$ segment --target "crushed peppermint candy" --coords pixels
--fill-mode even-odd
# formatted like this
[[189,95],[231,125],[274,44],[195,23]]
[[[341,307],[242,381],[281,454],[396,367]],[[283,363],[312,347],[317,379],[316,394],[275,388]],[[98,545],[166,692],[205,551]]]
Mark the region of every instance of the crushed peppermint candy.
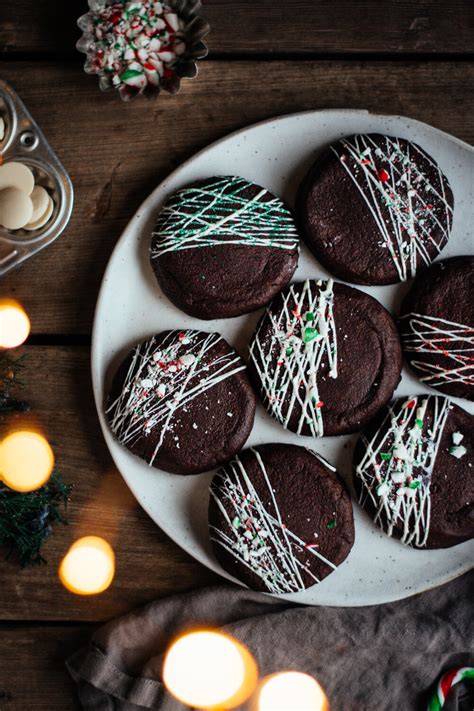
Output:
[[376,487],[376,492],[379,497],[384,497],[391,493],[391,488],[390,484],[385,481],[383,481]]
[[462,445],[457,445],[459,446],[454,446],[449,448],[449,454],[453,456],[458,459],[462,458],[467,452],[467,448]]
[[103,88],[116,87],[124,99],[128,99],[137,94],[142,93],[148,88],[159,88],[176,77],[176,68],[187,49],[184,32],[185,21],[175,13],[171,2],[155,2],[151,0],[129,1],[120,1],[112,3],[103,3],[92,15],[92,25],[89,29],[88,71],[101,75],[101,84]]
[[185,367],[189,367],[194,364],[196,360],[196,356],[194,354],[188,353],[190,354],[183,354],[179,359],[180,364]]
[[449,454],[453,456],[458,459],[462,458],[467,452],[467,448],[463,445],[460,444],[464,437],[462,433],[458,432],[454,432],[452,435],[453,446],[449,447]]

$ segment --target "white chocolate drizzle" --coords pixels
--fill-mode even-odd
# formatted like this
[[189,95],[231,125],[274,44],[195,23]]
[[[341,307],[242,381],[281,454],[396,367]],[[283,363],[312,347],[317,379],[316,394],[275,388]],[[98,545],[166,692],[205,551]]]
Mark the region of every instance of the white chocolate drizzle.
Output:
[[[399,279],[403,281],[415,275],[419,260],[429,265],[432,260],[427,248],[428,243],[439,253],[449,237],[453,211],[446,196],[447,181],[438,164],[434,161],[415,144],[405,140],[406,148],[402,149],[399,139],[386,136],[384,149],[377,145],[370,135],[358,134],[350,140],[345,138],[335,147],[330,148],[355,184],[368,207],[380,233],[383,245],[387,250],[397,270]],[[427,162],[437,175],[437,180],[432,183],[416,163],[420,157]],[[434,230],[439,234],[438,238],[432,234]]]
[[[474,327],[435,317],[413,313],[401,317],[402,328],[401,333],[404,351],[419,354],[421,359],[412,358],[413,367],[425,374],[419,379],[434,388],[453,383],[460,383],[474,387]],[[423,353],[431,356],[438,355],[444,358],[445,365],[434,364],[423,358]]]
[[[266,407],[277,420],[287,429],[294,410],[301,411],[295,431],[300,435],[307,428],[312,436],[324,436],[324,419],[323,414],[325,403],[320,400],[318,380],[322,365],[327,368],[326,373],[330,378],[337,378],[337,344],[336,327],[333,311],[333,279],[326,282],[308,280],[302,284],[292,284],[283,294],[283,309],[275,314],[270,306],[255,335],[250,347],[250,359],[254,366],[261,382],[261,396]],[[272,328],[270,337],[261,337],[262,328],[267,328],[269,318]]]
[[[211,485],[210,492],[227,524],[224,530],[211,526],[211,540],[223,548],[235,558],[241,565],[250,570],[261,579],[270,592],[278,594],[303,591],[307,586],[304,582],[303,575],[309,576],[316,584],[320,580],[311,570],[311,557],[315,557],[334,570],[336,566],[321,554],[314,543],[308,544],[292,531],[282,519],[276,495],[260,453],[256,449],[250,448],[261,470],[266,488],[259,496],[242,462],[238,456],[225,467],[219,469]],[[327,467],[327,462],[315,453],[311,452]]]
[[178,191],[169,199],[159,215],[154,234],[154,245],[151,252],[152,260],[172,251],[227,245],[238,245],[295,250],[298,246],[298,234],[291,214],[279,198],[273,196],[263,188],[252,198],[247,198],[244,194],[252,184],[239,177],[217,177],[210,184],[186,188]]
[[219,334],[209,334],[194,330],[170,331],[159,344],[155,337],[137,346],[134,350],[121,393],[106,409],[111,428],[118,440],[125,446],[159,428],[160,437],[148,464],[152,465],[163,443],[166,433],[171,430],[175,416],[192,401],[222,381],[245,369],[242,359],[234,352],[215,357],[209,356],[210,352],[222,338]]
[[[390,537],[396,527],[402,527],[401,543],[422,547],[426,545],[429,533],[431,508],[430,489],[433,470],[448,415],[451,408],[448,399],[438,396],[420,396],[402,400],[398,400],[390,406],[381,424],[370,441],[364,435],[360,436],[366,449],[364,455],[354,471],[363,483],[359,502],[363,508],[369,496],[375,508],[374,522],[380,525]],[[428,422],[426,417],[427,409],[432,415],[432,423]]]

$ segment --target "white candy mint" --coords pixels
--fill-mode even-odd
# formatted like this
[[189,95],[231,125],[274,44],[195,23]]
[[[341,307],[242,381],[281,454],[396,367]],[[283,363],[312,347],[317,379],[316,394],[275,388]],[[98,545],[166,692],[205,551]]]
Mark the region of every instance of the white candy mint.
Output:
[[175,32],[179,30],[179,24],[177,15],[174,13],[169,13],[164,15],[165,19],[168,24]]
[[162,44],[160,40],[155,37],[150,40],[149,47],[150,52],[155,52],[159,50]]
[[459,445],[463,439],[464,437],[464,435],[458,431],[457,431],[452,434],[452,440],[455,445]]
[[170,51],[159,51],[157,54],[160,60],[166,63],[172,62],[175,58],[176,56],[174,52]]

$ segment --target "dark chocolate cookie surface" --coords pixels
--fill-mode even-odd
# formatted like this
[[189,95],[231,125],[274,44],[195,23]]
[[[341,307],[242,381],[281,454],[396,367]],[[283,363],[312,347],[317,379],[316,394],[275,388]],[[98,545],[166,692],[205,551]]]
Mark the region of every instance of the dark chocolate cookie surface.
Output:
[[263,188],[240,177],[213,177],[182,189],[173,194],[160,212],[152,238],[151,253],[151,264],[161,288],[173,303],[188,314],[204,319],[232,317],[250,312],[268,303],[278,291],[290,281],[298,263],[298,234],[291,214],[282,201]]
[[312,586],[328,575],[345,560],[354,542],[354,527],[351,501],[334,468],[317,454],[303,447],[283,444],[266,444],[242,451],[235,459],[219,469],[212,482],[209,512],[210,535],[216,556],[223,568],[253,589],[276,594],[298,592]]
[[333,274],[350,282],[370,285],[395,283],[408,279],[427,266],[437,257],[449,239],[453,214],[453,195],[448,181],[436,161],[417,145],[404,139],[377,134],[360,134],[343,138],[323,152],[303,182],[297,201],[297,213],[303,236],[309,248],[320,262]]
[[193,474],[208,470],[232,457],[244,444],[252,428],[256,404],[255,398],[243,361],[219,334],[190,330],[180,331],[165,331],[136,346],[121,364],[113,380],[106,411],[110,426],[117,440],[134,454],[143,459],[150,465],[178,474]]
[[360,437],[354,452],[354,481],[361,505],[385,532],[398,538],[405,544],[423,548],[444,548],[466,541],[474,536],[474,418],[465,411],[441,396],[420,395],[396,400],[384,412],[379,414]]
[[298,434],[314,436],[345,434],[357,430],[365,424],[389,401],[400,378],[402,355],[397,329],[391,316],[375,299],[359,290],[339,283],[310,280],[290,285],[271,303],[258,325],[250,346],[249,373],[265,407],[286,428]]
[[438,262],[417,278],[402,304],[399,323],[403,350],[408,362],[423,383],[452,396],[474,400],[474,256],[461,256]]

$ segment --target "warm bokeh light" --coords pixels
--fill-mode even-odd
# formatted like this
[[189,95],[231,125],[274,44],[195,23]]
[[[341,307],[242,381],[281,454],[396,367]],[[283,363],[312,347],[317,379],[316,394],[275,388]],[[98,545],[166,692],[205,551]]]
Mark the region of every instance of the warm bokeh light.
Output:
[[326,695],[316,680],[308,674],[288,671],[272,675],[263,680],[258,695],[257,711],[328,711],[329,707]]
[[13,348],[22,344],[28,337],[30,330],[30,322],[28,317],[21,305],[14,301],[10,300],[2,300],[0,303],[0,348]]
[[114,552],[110,544],[102,538],[95,536],[87,536],[77,540],[70,548],[60,565],[59,574],[60,580],[67,589],[75,594],[84,595],[98,594],[106,590],[112,582],[115,572],[115,557]]
[[54,466],[54,455],[50,446],[46,439],[36,432],[24,431],[18,431],[7,436],[0,444],[0,479],[10,488],[19,492],[26,492],[33,491],[41,487],[48,481]]
[[201,709],[230,709],[240,705],[250,697],[257,685],[258,673],[256,663],[246,648],[234,639],[220,633],[211,631],[196,631],[187,634],[177,640],[168,650],[163,667],[163,680],[169,692],[179,700],[189,706]]

